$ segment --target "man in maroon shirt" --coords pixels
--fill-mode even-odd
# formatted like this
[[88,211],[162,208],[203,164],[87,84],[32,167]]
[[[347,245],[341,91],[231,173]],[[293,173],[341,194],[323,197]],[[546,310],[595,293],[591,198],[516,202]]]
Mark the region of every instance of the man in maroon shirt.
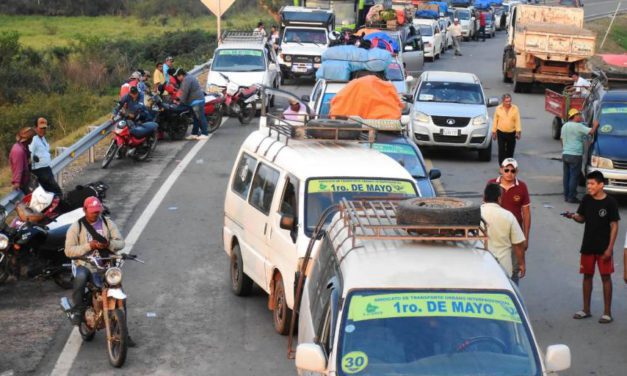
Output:
[[[524,249],[527,250],[531,223],[530,204],[530,198],[526,184],[517,178],[518,164],[516,160],[512,158],[506,158],[502,163],[500,169],[500,176],[491,180],[487,183],[495,183],[499,184],[503,191],[501,198],[501,206],[512,213],[516,218],[523,230],[525,236]],[[516,260],[514,260],[514,276],[513,280],[518,280]]]
[[479,31],[482,38],[482,42],[485,42],[485,37],[486,19],[487,15],[486,12],[482,11],[479,12],[479,16],[480,26]]
[[14,190],[21,190],[24,194],[28,193],[28,187],[30,179],[30,169],[29,165],[30,155],[28,146],[35,134],[34,129],[26,127],[28,128],[23,128],[16,134],[16,142],[11,148],[9,156],[9,160],[12,173],[12,179],[11,183]]

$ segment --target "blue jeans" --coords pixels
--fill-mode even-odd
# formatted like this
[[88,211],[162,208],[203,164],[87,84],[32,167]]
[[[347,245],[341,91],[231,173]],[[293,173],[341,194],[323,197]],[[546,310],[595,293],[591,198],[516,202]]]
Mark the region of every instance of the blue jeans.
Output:
[[191,106],[193,113],[193,125],[191,133],[193,135],[209,135],[207,121],[204,112],[204,100],[202,103]]
[[563,154],[562,158],[563,160],[563,182],[564,196],[566,200],[571,200],[576,198],[577,192],[577,187],[579,175],[581,173],[582,163],[582,156]]

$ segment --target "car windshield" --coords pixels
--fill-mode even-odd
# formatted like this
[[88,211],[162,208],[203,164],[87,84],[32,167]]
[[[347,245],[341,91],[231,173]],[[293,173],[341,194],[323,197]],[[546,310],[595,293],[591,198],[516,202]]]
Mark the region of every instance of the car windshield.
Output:
[[422,36],[433,36],[433,31],[431,27],[427,25],[420,25],[420,32]]
[[598,135],[625,136],[627,135],[627,103],[604,103],[601,108],[600,112],[599,121]]
[[212,71],[227,72],[240,72],[265,71],[265,63],[263,53],[261,50],[249,49],[222,49],[217,51],[214,57],[211,68]]
[[299,43],[303,44],[307,43],[311,44],[326,45],[327,43],[327,38],[325,30],[315,29],[309,29],[291,28],[286,29],[283,37],[283,41],[287,43]]
[[457,17],[461,20],[469,20],[470,18],[470,12],[466,11],[458,11],[457,13]]
[[472,83],[442,82],[433,81],[431,82],[426,82],[421,85],[418,97],[418,101],[433,102],[459,103],[462,104],[484,104],[484,100],[480,85]]
[[350,294],[344,309],[338,348],[338,375],[372,375],[485,376],[528,375],[539,376],[541,372],[538,359],[528,327],[522,320],[523,314],[509,293],[478,291],[372,291],[357,290]]
[[403,166],[414,178],[425,178],[426,174],[422,164],[416,152],[412,146],[406,144],[388,143],[372,143],[372,148],[384,154],[393,159]]
[[[329,207],[339,203],[342,198],[350,200],[362,198],[379,198],[377,199],[405,198],[416,197],[416,190],[414,184],[407,180],[360,178],[316,178],[308,180],[305,201],[305,231],[309,236],[313,232],[323,212]],[[332,216],[327,216],[327,225],[331,220]]]

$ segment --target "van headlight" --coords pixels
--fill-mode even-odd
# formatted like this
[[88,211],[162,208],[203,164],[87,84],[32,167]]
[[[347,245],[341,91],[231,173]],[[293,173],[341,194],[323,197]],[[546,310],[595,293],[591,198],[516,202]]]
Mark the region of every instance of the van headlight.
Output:
[[321,57],[319,56],[315,56],[314,58],[314,62],[316,63],[320,63],[321,61]]
[[471,124],[474,126],[478,126],[486,124],[488,121],[487,116],[485,115],[481,115],[473,118]]
[[2,234],[0,234],[0,250],[4,250],[8,247],[9,241],[8,237],[6,235]]
[[120,284],[122,280],[122,273],[121,269],[117,267],[113,267],[113,268],[108,269],[105,274],[105,278],[107,283],[111,286],[116,286]]
[[611,159],[604,158],[596,155],[592,155],[591,158],[591,166],[593,167],[607,169],[613,169],[613,163]]
[[415,111],[413,116],[414,120],[421,123],[426,123],[430,122],[430,118],[429,115],[419,111]]

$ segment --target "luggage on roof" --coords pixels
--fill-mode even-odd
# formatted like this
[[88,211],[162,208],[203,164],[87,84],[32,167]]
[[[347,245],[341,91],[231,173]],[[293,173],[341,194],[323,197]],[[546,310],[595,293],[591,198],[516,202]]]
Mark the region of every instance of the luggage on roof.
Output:
[[351,81],[331,100],[329,116],[331,117],[338,116],[343,117],[358,116],[364,119],[400,119],[402,110],[404,106],[400,99],[395,87],[392,83],[380,79],[375,76],[366,76]]

